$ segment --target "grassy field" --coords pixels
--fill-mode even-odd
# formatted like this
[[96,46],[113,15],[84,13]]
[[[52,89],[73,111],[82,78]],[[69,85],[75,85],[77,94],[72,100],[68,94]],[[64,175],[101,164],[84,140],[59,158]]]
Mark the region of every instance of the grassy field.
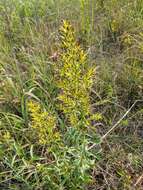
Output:
[[0,0],[0,190],[124,190],[143,190],[143,185],[143,0],[20,0]]

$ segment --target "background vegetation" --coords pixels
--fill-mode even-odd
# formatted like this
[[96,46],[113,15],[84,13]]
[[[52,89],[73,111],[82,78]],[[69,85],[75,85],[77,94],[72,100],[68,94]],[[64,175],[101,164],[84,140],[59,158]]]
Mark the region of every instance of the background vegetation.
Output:
[[[52,190],[56,189],[65,190],[89,189],[104,190],[143,190],[143,73],[143,0],[137,0],[32,0],[0,0],[0,7],[0,189],[5,190],[11,189],[20,190]],[[63,25],[63,20],[69,20]]]

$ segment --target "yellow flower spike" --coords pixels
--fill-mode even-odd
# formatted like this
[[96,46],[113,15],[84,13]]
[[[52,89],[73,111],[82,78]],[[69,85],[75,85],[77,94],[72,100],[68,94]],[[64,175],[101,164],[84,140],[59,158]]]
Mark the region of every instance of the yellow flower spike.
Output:
[[[57,85],[61,91],[61,92],[58,96],[58,100],[61,102],[59,107],[61,111],[63,111],[64,114],[71,126],[81,127],[86,128],[88,123],[85,118],[88,118],[90,114],[90,99],[89,95],[93,82],[93,80],[95,69],[88,64],[87,60],[87,56],[86,52],[84,52],[76,41],[74,31],[71,25],[67,21],[63,21],[63,25],[60,29],[61,45],[61,54],[59,62],[59,65],[56,65],[56,69],[58,72],[58,80],[56,81]],[[83,126],[79,126],[82,122]]]
[[39,103],[31,101],[28,104],[29,112],[30,110],[31,121],[31,125],[32,127],[35,131],[39,139],[39,143],[46,145],[44,144],[50,145],[52,143],[60,140],[60,133],[57,137],[57,132],[55,132],[56,126],[56,117],[50,113],[46,112],[48,111],[43,111]]

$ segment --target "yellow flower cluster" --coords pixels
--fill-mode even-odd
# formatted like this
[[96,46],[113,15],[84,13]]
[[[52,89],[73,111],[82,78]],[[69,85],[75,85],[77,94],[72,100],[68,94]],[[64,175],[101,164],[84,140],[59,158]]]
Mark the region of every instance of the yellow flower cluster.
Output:
[[132,36],[129,34],[125,32],[122,37],[122,40],[123,44],[129,46],[127,45],[132,45],[133,41]]
[[55,116],[54,116],[46,111],[42,110],[40,104],[33,101],[31,101],[28,103],[28,107],[31,114],[32,124],[31,122],[32,128],[34,128],[37,134],[39,139],[39,143],[42,144],[46,144],[48,145],[59,140],[60,139],[60,135],[59,132],[56,131],[56,120]]
[[9,131],[3,131],[1,132],[0,130],[0,144],[3,143],[9,143],[12,139],[11,135]]
[[64,20],[63,25],[60,29],[61,43],[61,51],[60,62],[58,66],[58,76],[57,86],[61,89],[61,93],[58,96],[58,98],[61,102],[60,106],[60,110],[62,110],[65,115],[65,116],[68,121],[73,126],[84,127],[88,125],[89,125],[87,118],[89,116],[90,112],[90,100],[89,95],[91,87],[93,82],[93,78],[95,70],[95,68],[94,68],[88,64],[87,60],[87,56],[86,54],[77,43],[75,38],[75,34],[71,25],[66,21],[65,22]]
[[117,32],[119,28],[119,22],[118,24],[117,20],[113,19],[111,23],[111,28],[112,32]]
[[9,141],[11,138],[11,136],[9,132],[7,131],[6,131],[3,136],[3,138],[5,141]]

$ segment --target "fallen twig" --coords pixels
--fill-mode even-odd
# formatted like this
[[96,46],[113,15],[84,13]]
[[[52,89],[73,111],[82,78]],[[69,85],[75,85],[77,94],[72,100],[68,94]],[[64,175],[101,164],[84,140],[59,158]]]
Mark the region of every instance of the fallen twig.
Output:
[[[143,102],[143,100],[137,100],[133,103],[135,104],[132,104],[132,105],[125,113],[115,124],[111,127],[109,131],[106,131],[108,132],[101,137],[101,142],[116,128],[121,122],[128,114],[131,110],[136,104],[138,102]],[[89,150],[96,146],[97,144],[96,143],[94,144],[93,145],[89,147]]]
[[137,180],[135,184],[133,185],[136,186],[140,183],[143,178],[143,173]]

